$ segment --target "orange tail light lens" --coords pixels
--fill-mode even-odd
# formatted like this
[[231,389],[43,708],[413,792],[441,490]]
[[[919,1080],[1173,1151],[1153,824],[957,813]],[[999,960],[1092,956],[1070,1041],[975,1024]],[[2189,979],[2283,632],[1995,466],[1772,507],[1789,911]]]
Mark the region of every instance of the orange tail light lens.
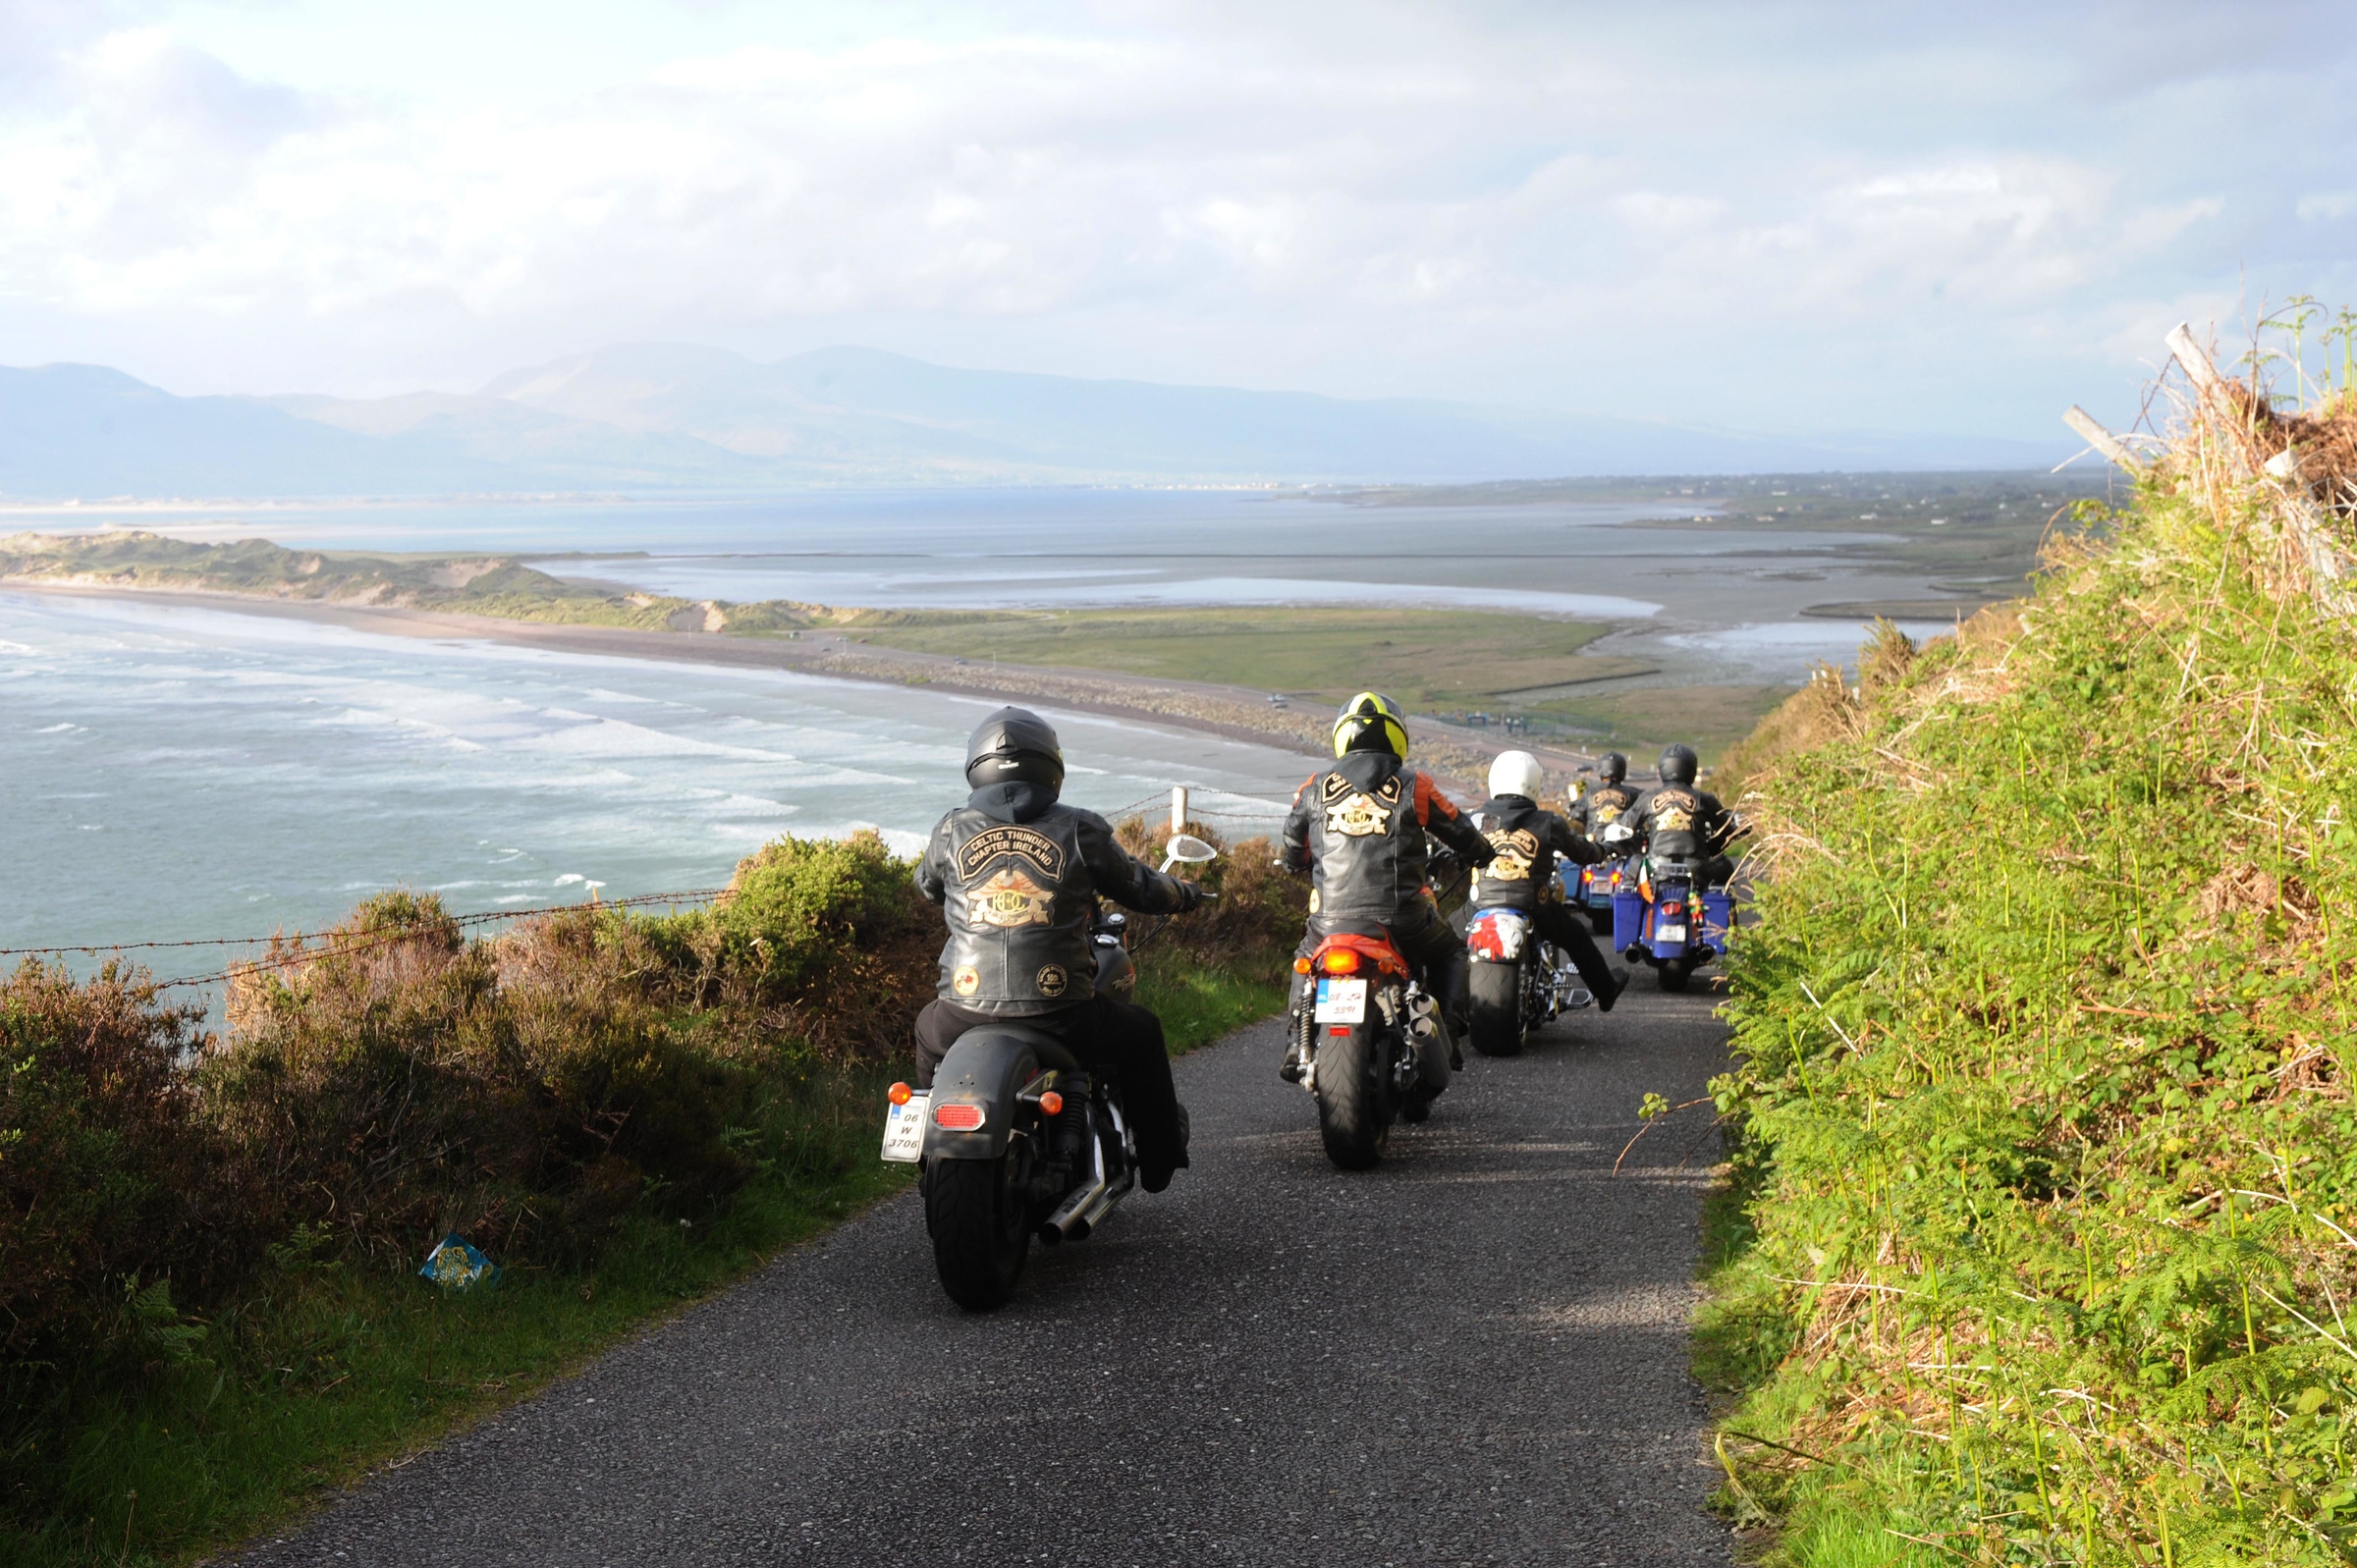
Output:
[[1361,956],[1356,950],[1349,948],[1334,948],[1323,954],[1322,963],[1327,973],[1337,975],[1355,974],[1361,968]]
[[913,1093],[911,1086],[904,1082],[895,1082],[888,1091],[888,1101],[895,1106],[904,1106],[911,1100]]
[[1311,973],[1313,966],[1310,958],[1306,956],[1297,956],[1293,961],[1293,967],[1296,973],[1304,975]]
[[1038,1102],[1040,1108],[1045,1115],[1052,1117],[1059,1115],[1064,1108],[1064,1100],[1060,1093],[1048,1090],[1041,1095]]

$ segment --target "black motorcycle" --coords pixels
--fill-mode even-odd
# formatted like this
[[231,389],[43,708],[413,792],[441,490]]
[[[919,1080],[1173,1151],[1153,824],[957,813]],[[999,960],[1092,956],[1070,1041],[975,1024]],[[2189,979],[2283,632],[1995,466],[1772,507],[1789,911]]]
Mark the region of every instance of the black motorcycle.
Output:
[[[1124,1117],[1118,1076],[1086,1070],[1060,1042],[1017,1018],[971,1029],[957,1040],[939,1066],[929,1092],[893,1084],[882,1150],[885,1161],[920,1164],[920,1189],[939,1278],[951,1298],[968,1310],[987,1311],[1007,1302],[1022,1272],[1033,1237],[1048,1245],[1086,1239],[1136,1186],[1138,1162],[1133,1131]],[[1098,989],[1125,1000],[1135,985],[1128,919],[1119,911],[1103,910],[1091,921]],[[1211,860],[1218,852],[1202,839],[1180,834],[1170,841],[1163,868]]]

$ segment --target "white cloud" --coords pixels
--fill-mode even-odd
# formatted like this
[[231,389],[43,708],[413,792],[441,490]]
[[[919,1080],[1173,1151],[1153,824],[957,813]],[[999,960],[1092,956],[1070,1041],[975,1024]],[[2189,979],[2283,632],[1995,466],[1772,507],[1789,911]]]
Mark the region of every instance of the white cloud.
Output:
[[[2189,297],[2269,266],[2291,227],[2345,215],[2350,197],[2288,192],[2259,215],[2241,148],[2293,147],[2279,176],[2317,189],[2335,136],[2279,137],[2265,108],[2203,109],[2232,77],[2167,76],[2171,117],[2115,83],[2077,99],[2046,13],[2004,16],[1954,36],[1838,27],[1801,7],[1774,26],[1745,12],[1653,27],[1602,8],[1470,11],[1379,4],[1338,34],[1338,14],[1183,5],[969,16],[893,36],[916,12],[834,12],[791,37],[727,7],[633,15],[628,39],[484,30],[464,74],[416,76],[430,40],[399,35],[371,75],[344,10],[161,11],[143,27],[33,26],[0,4],[0,61],[18,44],[45,62],[40,87],[0,108],[0,357],[107,357],[186,391],[466,385],[512,364],[625,338],[685,338],[768,352],[850,339],[946,358],[1104,374],[1672,408],[1735,423],[1841,413],[1859,361],[1891,364],[1921,407],[1879,422],[2019,427],[2059,391],[2058,374],[2130,372],[2104,344],[2123,303]],[[2275,292],[2332,291],[2306,263]],[[1738,360],[1697,388],[1691,364]]]

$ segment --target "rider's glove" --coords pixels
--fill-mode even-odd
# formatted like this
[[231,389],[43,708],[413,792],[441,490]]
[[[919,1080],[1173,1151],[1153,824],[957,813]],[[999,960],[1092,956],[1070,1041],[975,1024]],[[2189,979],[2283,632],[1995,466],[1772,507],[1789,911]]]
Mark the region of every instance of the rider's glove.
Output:
[[1180,894],[1179,913],[1187,913],[1198,909],[1209,899],[1206,892],[1199,885],[1181,881],[1177,884]]

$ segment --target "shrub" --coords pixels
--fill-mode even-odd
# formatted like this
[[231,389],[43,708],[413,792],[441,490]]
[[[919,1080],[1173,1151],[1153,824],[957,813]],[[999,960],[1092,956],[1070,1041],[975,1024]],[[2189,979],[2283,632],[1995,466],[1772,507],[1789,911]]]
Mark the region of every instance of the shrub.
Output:
[[0,985],[0,1361],[67,1357],[105,1347],[121,1330],[126,1294],[175,1273],[199,1289],[219,1275],[223,1251],[245,1227],[217,1151],[196,1119],[194,1098],[182,1066],[193,1049],[201,1009],[169,1007],[130,972],[112,963],[83,983],[62,968],[29,961]]

